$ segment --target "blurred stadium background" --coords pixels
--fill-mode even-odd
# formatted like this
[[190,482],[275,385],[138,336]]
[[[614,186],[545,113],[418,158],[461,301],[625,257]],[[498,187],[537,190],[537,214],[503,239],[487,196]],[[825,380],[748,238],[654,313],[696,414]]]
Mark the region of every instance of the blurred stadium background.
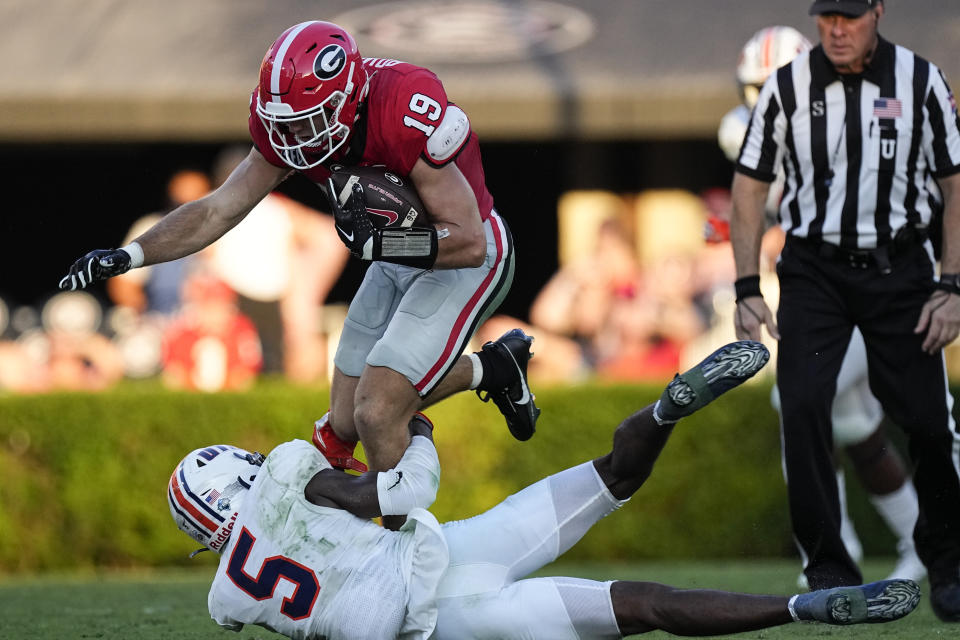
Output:
[[[78,458],[47,455],[63,433],[93,442],[112,405],[147,412],[170,403],[176,424],[151,423],[151,431],[177,430],[176,444],[189,440],[183,412],[202,416],[203,433],[217,434],[218,404],[174,394],[165,402],[151,386],[139,403],[130,378],[214,391],[232,387],[225,373],[178,384],[162,377],[163,330],[123,311],[103,284],[92,287],[89,295],[56,296],[56,284],[74,259],[94,247],[119,246],[140,216],[170,208],[169,179],[184,169],[211,176],[224,148],[247,143],[247,104],[264,50],[285,27],[310,18],[336,21],[355,33],[364,56],[402,59],[429,67],[441,77],[449,96],[466,110],[481,141],[489,187],[517,242],[517,278],[500,312],[531,323],[531,305],[555,273],[589,255],[606,221],[614,220],[625,232],[644,281],[630,285],[629,297],[664,315],[638,329],[640,346],[609,340],[536,375],[558,389],[551,398],[561,433],[581,428],[565,405],[565,388],[595,384],[590,402],[602,403],[606,382],[660,385],[676,368],[729,336],[729,261],[704,241],[703,227],[713,208],[720,209],[733,172],[715,140],[720,117],[739,102],[734,72],[740,47],[759,27],[788,24],[817,39],[806,0],[556,0],[396,0],[388,3],[359,0],[49,0],[41,5],[23,0],[0,2],[0,56],[0,164],[7,198],[0,226],[0,452],[22,462],[5,468],[0,487],[27,518],[37,494],[55,501],[61,481],[81,482],[113,444],[125,451],[122,425],[110,427],[107,447],[78,448]],[[939,63],[955,87],[960,81],[960,15],[943,0],[889,1],[880,33]],[[768,529],[783,537],[762,549],[764,554],[791,554],[778,474],[775,417],[758,391],[748,412],[774,435],[756,441],[766,486],[783,510]],[[352,260],[324,300],[325,315],[311,316],[311,329],[333,344],[341,310],[362,278],[362,265]],[[294,177],[280,191],[306,206],[323,207],[318,189]],[[147,559],[131,554],[102,557],[105,563],[146,564],[171,557],[173,530]],[[251,417],[239,432],[252,438],[304,436],[284,426],[264,427]],[[320,412],[326,404],[322,370],[286,393],[312,395]],[[692,442],[684,450],[686,473],[697,474],[699,454],[714,460],[724,452]],[[32,533],[9,517],[0,518],[0,538],[29,544]],[[480,457],[472,482],[493,468],[497,447],[486,453],[467,452],[461,462],[469,473],[472,454]],[[584,334],[571,341],[538,342],[541,361],[585,342]],[[29,469],[26,459],[47,470],[37,487],[22,485],[15,471]],[[502,480],[475,490],[478,506],[515,486]],[[16,544],[10,542],[0,569],[27,570]],[[207,301],[233,295],[206,281],[193,293]],[[119,406],[109,397],[41,395],[65,390],[119,394]],[[97,499],[76,499],[67,521],[97,507]],[[33,567],[65,567],[62,557],[39,554]],[[707,494],[693,511],[719,517],[708,505],[727,504]],[[594,368],[604,350],[636,355]],[[280,425],[308,424],[315,416],[283,416]],[[742,518],[741,541],[754,540],[749,517]],[[58,517],[35,520],[45,530],[56,528]],[[166,477],[160,471],[156,493],[159,510]],[[880,535],[874,544],[866,530],[868,550],[890,543]],[[710,552],[740,554],[743,544]],[[255,377],[241,380],[233,389],[259,383]],[[153,466],[166,470],[177,461],[172,457]],[[684,487],[663,499],[683,501]],[[149,524],[134,513],[123,522]],[[684,521],[687,533],[696,533],[695,521]],[[257,398],[278,399],[270,389]],[[52,360],[65,352],[56,372]],[[662,540],[677,539],[671,528]]]

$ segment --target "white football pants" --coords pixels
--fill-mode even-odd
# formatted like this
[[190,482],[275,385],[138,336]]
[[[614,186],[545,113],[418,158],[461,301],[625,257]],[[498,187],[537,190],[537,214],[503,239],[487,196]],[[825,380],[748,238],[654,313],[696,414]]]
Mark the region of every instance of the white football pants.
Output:
[[493,640],[501,638],[563,640],[620,638],[610,596],[610,583],[571,578],[523,578],[553,561],[580,540],[593,524],[625,503],[611,496],[590,462],[548,477],[513,495],[492,509],[473,518],[443,524],[442,529],[450,550],[450,566],[438,588],[438,622],[435,636],[436,640]]

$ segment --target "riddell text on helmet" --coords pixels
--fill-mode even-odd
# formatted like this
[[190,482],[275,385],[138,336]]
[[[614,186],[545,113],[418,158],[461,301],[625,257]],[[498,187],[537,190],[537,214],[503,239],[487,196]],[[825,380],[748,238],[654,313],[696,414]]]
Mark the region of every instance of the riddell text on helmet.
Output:
[[230,521],[225,527],[221,527],[215,538],[210,541],[209,546],[214,551],[219,550],[222,546],[229,538],[231,534],[237,517],[236,511],[231,517]]

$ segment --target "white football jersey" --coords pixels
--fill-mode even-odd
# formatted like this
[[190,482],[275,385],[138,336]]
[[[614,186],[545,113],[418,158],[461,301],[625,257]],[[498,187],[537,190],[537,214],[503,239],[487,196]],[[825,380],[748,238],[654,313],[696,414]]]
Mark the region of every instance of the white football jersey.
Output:
[[[740,150],[750,121],[751,111],[745,106],[741,104],[727,112],[722,119],[718,131],[718,141],[719,145],[728,159],[735,163],[738,161]],[[772,225],[777,218],[779,206],[785,180],[782,168],[778,173],[769,190],[766,205],[766,212]]]
[[728,160],[735,163],[738,159],[740,150],[748,127],[751,113],[747,107],[741,104],[727,112],[722,119],[718,131],[718,143]]
[[268,455],[243,504],[223,554],[208,597],[209,613],[218,624],[237,631],[245,624],[256,624],[296,639],[329,639],[428,638],[436,623],[435,588],[448,564],[448,551],[436,519],[426,510],[414,509],[402,530],[395,532],[341,510],[314,505],[304,498],[304,487],[317,471],[331,466],[313,445],[299,439],[278,446]]

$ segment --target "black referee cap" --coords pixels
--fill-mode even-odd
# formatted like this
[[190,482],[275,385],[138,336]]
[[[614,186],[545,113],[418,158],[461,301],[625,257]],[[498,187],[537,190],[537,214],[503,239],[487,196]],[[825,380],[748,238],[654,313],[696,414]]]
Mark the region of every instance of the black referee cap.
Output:
[[816,15],[826,13],[837,13],[852,16],[860,16],[877,5],[882,0],[815,0],[809,10],[809,15]]

